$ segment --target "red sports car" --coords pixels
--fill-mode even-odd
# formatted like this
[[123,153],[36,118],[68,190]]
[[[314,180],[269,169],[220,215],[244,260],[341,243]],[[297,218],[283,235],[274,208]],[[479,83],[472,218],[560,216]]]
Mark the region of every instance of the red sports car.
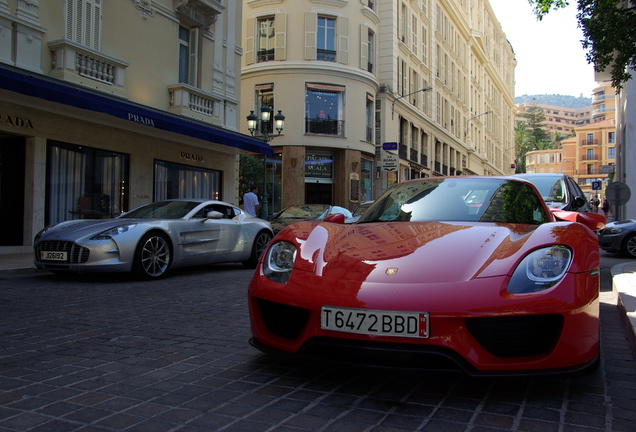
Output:
[[292,224],[276,235],[263,255],[248,289],[253,345],[261,350],[307,360],[341,362],[372,366],[459,370],[475,375],[530,374],[578,371],[597,364],[599,353],[599,245],[595,231],[603,227],[606,219],[596,214],[550,211],[533,185],[522,179],[506,177],[456,177],[419,179],[397,184],[385,192],[355,224],[342,224],[343,217]]

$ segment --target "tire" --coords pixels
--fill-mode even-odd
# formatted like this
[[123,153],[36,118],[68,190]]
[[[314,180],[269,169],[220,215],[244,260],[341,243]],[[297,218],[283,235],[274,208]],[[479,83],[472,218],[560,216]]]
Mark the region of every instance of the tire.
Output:
[[139,277],[146,280],[162,278],[169,268],[172,260],[172,248],[169,240],[165,234],[157,232],[150,232],[143,236],[137,246],[135,253],[133,267],[133,272]]
[[264,252],[267,246],[273,237],[272,233],[266,231],[262,231],[257,234],[254,240],[251,253],[250,258],[242,263],[244,267],[248,268],[253,269],[257,266],[261,256]]
[[622,248],[622,252],[626,255],[631,258],[636,258],[636,233],[632,234],[631,234],[623,241]]

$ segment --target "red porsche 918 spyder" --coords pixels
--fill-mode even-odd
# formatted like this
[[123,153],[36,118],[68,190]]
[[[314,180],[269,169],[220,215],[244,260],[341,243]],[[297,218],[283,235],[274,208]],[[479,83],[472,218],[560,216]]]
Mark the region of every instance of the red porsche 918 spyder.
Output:
[[372,366],[464,371],[472,375],[509,375],[574,372],[596,365],[599,354],[599,246],[595,232],[606,224],[603,216],[549,209],[534,186],[523,179],[508,177],[456,177],[415,179],[398,184],[386,191],[355,224],[343,224],[343,217],[294,223],[276,235],[263,255],[248,289],[253,346],[263,351],[291,356],[301,360],[337,362]]

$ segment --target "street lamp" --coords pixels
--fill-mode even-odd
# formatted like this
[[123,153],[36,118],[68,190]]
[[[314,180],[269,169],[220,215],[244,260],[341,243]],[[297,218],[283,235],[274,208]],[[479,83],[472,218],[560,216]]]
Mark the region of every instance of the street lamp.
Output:
[[421,92],[425,92],[431,90],[432,90],[433,87],[432,86],[428,86],[424,88],[423,88],[399,97],[395,99],[392,103],[392,120],[394,117],[394,111],[395,103],[396,101],[409,96],[416,93]]
[[[280,109],[274,117],[274,126],[277,132],[277,135],[270,135],[269,131],[267,126],[271,118],[272,109],[269,105],[265,104],[260,108],[261,115],[260,120],[256,115],[252,109],[247,117],[248,129],[251,135],[255,137],[255,133],[258,129],[259,134],[256,135],[258,138],[267,143],[277,136],[280,136],[284,128],[285,117]],[[259,125],[259,119],[260,121],[260,128]]]
[[[268,144],[275,136],[280,136],[284,128],[285,117],[280,109],[274,117],[274,127],[277,132],[277,135],[270,135],[268,128],[268,125],[271,119],[272,109],[269,105],[265,104],[260,108],[261,117],[259,119],[252,109],[247,117],[248,129],[251,135],[255,136],[255,131],[259,132],[256,137]],[[263,154],[264,169],[263,192],[263,208],[260,213],[267,215],[266,197],[267,179],[267,155]],[[274,207],[274,197],[272,193],[272,210]]]

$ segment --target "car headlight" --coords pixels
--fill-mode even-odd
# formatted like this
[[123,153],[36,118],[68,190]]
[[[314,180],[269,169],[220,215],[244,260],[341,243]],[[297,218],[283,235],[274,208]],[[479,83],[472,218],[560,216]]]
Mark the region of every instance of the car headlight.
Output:
[[96,235],[91,238],[91,240],[106,240],[111,239],[116,236],[126,232],[133,228],[137,224],[129,224],[125,225],[122,225],[111,228]]
[[572,261],[572,251],[567,247],[559,245],[555,245],[535,250],[527,255],[516,268],[508,285],[508,292],[515,294],[519,294],[532,293],[548,289],[560,281],[566,273]]
[[263,272],[266,277],[274,282],[285,283],[289,279],[296,257],[297,250],[294,244],[284,241],[280,241],[273,244],[268,251],[263,262]]
[[610,228],[606,228],[603,232],[603,234],[614,235],[622,233],[624,230],[623,228],[611,227]]

